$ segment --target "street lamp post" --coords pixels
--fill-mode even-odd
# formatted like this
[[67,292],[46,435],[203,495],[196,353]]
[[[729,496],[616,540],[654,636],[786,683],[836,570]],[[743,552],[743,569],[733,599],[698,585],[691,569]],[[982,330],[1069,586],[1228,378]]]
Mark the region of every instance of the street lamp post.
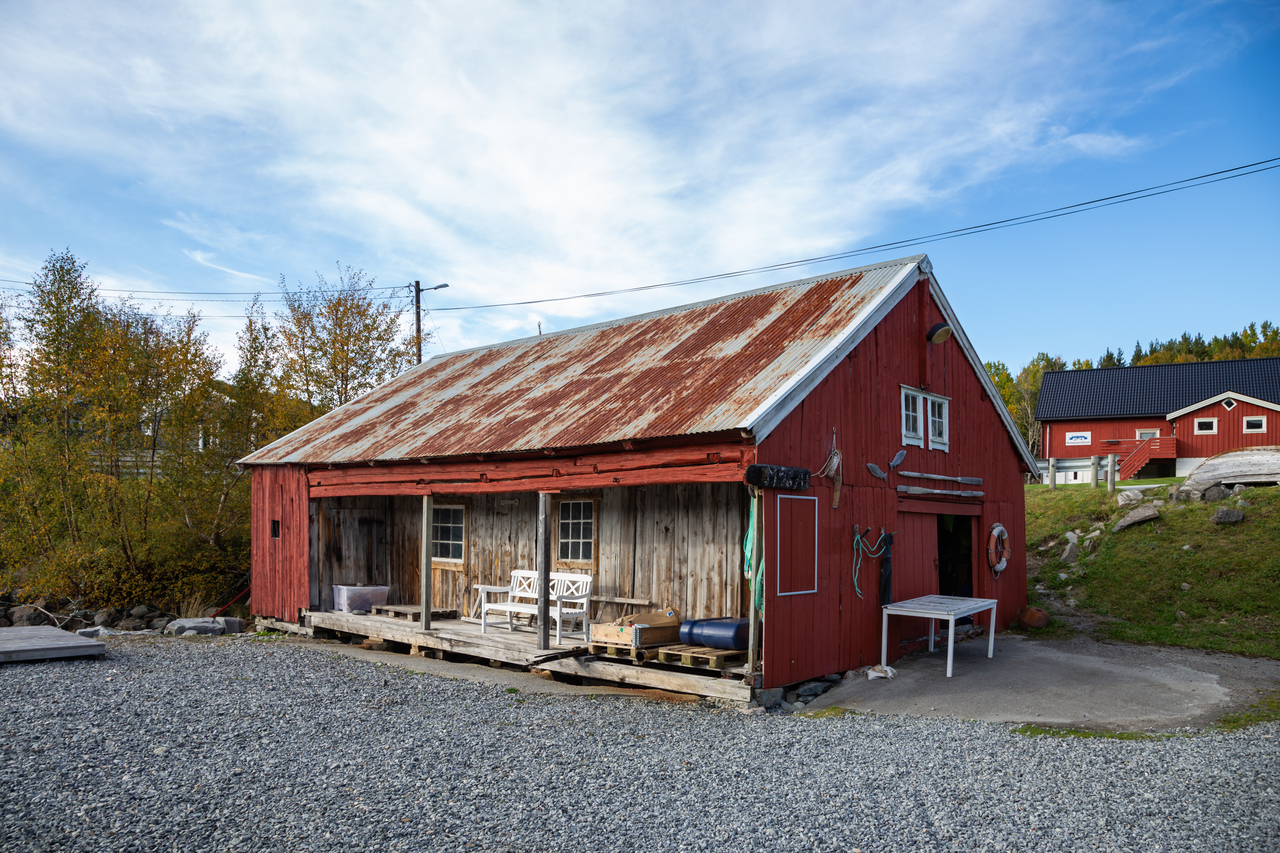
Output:
[[[417,363],[422,364],[422,357],[421,296],[423,292],[419,281],[413,281],[414,291],[415,317],[415,334]],[[429,291],[439,290],[450,287],[448,283],[444,283],[425,289]]]

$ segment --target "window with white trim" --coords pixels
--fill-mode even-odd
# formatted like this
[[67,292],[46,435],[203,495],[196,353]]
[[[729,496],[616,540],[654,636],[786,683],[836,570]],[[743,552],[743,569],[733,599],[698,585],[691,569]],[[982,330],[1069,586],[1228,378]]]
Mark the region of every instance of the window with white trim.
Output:
[[1136,431],[1136,438],[1139,440],[1145,440],[1159,437],[1160,431],[1157,429],[1141,429]]
[[921,401],[921,394],[905,388],[902,391],[902,445],[924,446],[920,415]]
[[559,522],[557,560],[565,562],[591,562],[594,557],[594,500],[574,500],[559,502]]
[[432,506],[432,560],[440,560],[462,562],[464,558],[465,534],[465,506]]
[[926,447],[925,438],[927,432],[928,440],[928,448],[946,452],[949,447],[949,398],[928,394],[906,386],[901,386],[902,414],[901,425],[903,445]]
[[948,402],[942,399],[934,398],[927,398],[929,407],[929,422],[930,426],[929,441],[930,449],[947,450],[949,445],[948,412]]
[[1217,418],[1196,418],[1194,421],[1194,435],[1210,435],[1217,434]]
[[1221,404],[1223,408],[1229,411],[1233,409],[1236,405],[1236,401],[1230,398],[1225,398]]
[[1246,416],[1243,421],[1243,433],[1261,433],[1266,431],[1266,416]]

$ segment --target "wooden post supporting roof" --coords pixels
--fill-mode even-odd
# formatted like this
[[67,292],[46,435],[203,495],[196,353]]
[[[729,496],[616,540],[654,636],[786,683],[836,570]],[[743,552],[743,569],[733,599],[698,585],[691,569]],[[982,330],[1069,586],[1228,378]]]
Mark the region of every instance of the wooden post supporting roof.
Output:
[[421,608],[420,626],[423,631],[431,629],[431,615],[432,593],[431,579],[432,569],[432,526],[433,502],[430,493],[422,496],[422,519],[420,561],[420,602]]
[[1092,455],[1090,458],[1090,486],[1095,489],[1098,487],[1099,459],[1099,455]]
[[549,650],[549,608],[551,549],[552,497],[550,493],[540,491],[538,507],[536,566],[538,574],[538,595],[537,608],[538,620],[537,649],[542,650]]

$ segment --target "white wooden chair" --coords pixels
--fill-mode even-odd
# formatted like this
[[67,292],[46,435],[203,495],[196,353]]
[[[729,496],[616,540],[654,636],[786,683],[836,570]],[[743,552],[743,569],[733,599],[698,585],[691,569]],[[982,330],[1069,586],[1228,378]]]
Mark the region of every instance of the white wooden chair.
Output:
[[[592,581],[591,575],[579,573],[551,573],[551,587],[549,593],[549,615],[556,625],[556,644],[560,645],[564,636],[581,636],[587,638],[587,619]],[[508,614],[508,631],[514,631],[514,618],[516,614],[537,616],[539,588],[537,571],[513,570],[509,586],[476,586],[481,598],[481,613],[482,633],[487,633],[487,614],[491,611]],[[577,620],[581,620],[581,630],[571,630]],[[564,621],[569,622],[570,630],[564,631]]]
[[[581,636],[585,642],[587,638],[587,629],[592,583],[592,575],[581,573],[553,573],[551,575],[551,602],[550,615],[556,625],[556,645],[562,644],[562,635]],[[563,631],[563,623],[567,620],[571,628],[576,621],[581,620],[581,630]]]

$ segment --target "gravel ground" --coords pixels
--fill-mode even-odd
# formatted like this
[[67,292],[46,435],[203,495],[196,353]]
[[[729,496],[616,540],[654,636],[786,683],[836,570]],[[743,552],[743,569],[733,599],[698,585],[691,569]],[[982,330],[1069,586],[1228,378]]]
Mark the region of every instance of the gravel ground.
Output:
[[422,674],[267,639],[112,639],[108,659],[0,666],[0,792],[0,850],[135,851],[563,850],[901,850],[1280,850],[1280,725],[1152,741],[1027,738],[997,724],[899,717],[753,716],[707,702],[676,704],[633,698],[536,695]]

